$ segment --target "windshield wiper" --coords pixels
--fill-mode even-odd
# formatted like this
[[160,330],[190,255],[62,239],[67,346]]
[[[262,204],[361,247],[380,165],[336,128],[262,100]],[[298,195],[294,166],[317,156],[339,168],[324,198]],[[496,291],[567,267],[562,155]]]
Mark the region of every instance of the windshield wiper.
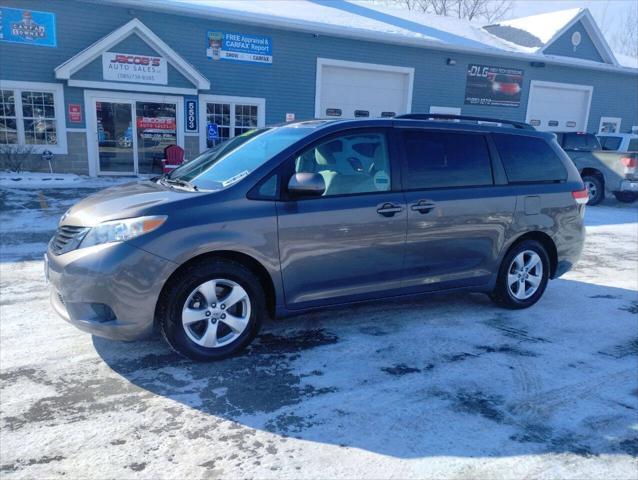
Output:
[[197,186],[188,181],[183,180],[179,179],[174,179],[167,176],[162,176],[164,177],[160,177],[159,181],[164,184],[173,185],[189,189],[193,191],[197,191],[199,190]]

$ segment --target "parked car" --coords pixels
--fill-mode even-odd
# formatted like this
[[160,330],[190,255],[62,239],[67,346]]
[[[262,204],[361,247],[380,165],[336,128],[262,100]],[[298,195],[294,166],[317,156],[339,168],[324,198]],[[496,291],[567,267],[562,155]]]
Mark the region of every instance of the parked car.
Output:
[[626,133],[600,133],[596,135],[601,145],[602,151],[631,152],[638,152],[638,134]]
[[430,114],[371,120],[316,120],[253,130],[221,144],[164,176],[105,189],[76,204],[62,218],[45,256],[45,270],[51,285],[51,301],[55,312],[84,331],[114,339],[132,340],[145,336],[157,327],[174,351],[195,360],[217,360],[236,353],[250,343],[267,317],[292,315],[316,308],[441,291],[464,290],[488,293],[497,304],[510,309],[529,308],[541,298],[549,281],[562,275],[578,261],[584,241],[583,213],[588,194],[575,166],[559,146],[553,134],[538,132],[528,125],[496,119],[507,126],[478,125],[469,117],[455,117],[459,122],[441,121],[450,116]]
[[558,142],[573,161],[581,174],[589,193],[588,205],[596,205],[604,200],[606,191],[612,193],[619,201],[627,203],[635,201],[638,197],[638,178],[636,167],[638,160],[638,152],[609,151],[602,148],[598,138],[593,134],[581,132],[567,132],[565,133],[557,133]]

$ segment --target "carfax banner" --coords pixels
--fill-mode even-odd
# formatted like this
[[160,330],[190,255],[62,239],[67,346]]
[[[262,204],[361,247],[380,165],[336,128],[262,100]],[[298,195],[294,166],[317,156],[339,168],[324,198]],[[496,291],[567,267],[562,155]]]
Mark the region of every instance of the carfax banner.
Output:
[[0,7],[0,41],[50,47],[56,47],[56,22],[54,13],[4,7]]
[[465,104],[478,105],[519,107],[522,88],[524,71],[520,69],[514,69],[502,67],[474,64],[469,64],[467,69],[465,99]]
[[213,60],[224,60],[244,62],[271,64],[273,59],[272,50],[272,42],[270,37],[257,35],[214,31],[209,31],[207,34],[207,46],[206,53],[207,57]]

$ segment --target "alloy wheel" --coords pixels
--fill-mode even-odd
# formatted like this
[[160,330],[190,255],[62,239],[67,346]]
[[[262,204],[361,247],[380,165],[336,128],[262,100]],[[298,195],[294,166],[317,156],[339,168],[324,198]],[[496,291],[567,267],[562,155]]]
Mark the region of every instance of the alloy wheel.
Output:
[[594,182],[590,181],[586,181],[584,182],[588,192],[588,200],[591,201],[591,200],[596,198],[598,193],[598,188],[596,184]]
[[188,337],[198,345],[207,348],[218,348],[229,344],[236,340],[247,328],[251,313],[251,303],[247,292],[242,286],[232,280],[224,279],[214,279],[203,283],[193,290],[187,298],[182,311],[182,325]]
[[509,267],[507,278],[509,292],[516,300],[526,300],[536,293],[541,283],[543,276],[543,264],[539,255],[535,252],[531,250],[524,250],[515,257]]

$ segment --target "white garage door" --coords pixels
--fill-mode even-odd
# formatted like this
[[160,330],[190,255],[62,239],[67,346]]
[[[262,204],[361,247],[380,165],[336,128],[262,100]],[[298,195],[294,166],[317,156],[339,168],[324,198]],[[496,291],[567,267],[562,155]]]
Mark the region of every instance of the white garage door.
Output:
[[413,69],[409,68],[347,62],[319,58],[317,66],[317,85],[316,114],[317,118],[363,118],[388,117],[410,112],[411,100]]
[[550,131],[586,131],[593,87],[581,85],[531,81],[527,112],[527,121],[539,130]]

